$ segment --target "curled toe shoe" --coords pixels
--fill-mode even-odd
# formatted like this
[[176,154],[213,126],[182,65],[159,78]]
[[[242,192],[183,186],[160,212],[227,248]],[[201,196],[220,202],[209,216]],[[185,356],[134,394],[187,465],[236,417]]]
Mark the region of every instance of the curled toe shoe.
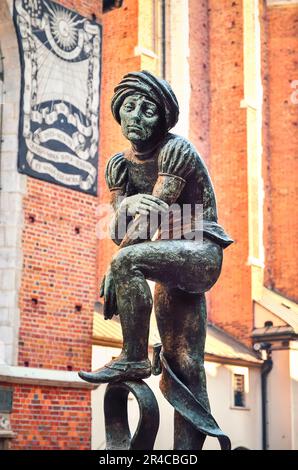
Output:
[[103,367],[97,370],[92,372],[81,371],[77,374],[81,377],[80,378],[88,382],[93,383],[107,383],[122,382],[128,380],[139,380],[147,378],[151,375],[151,364],[148,358],[142,361],[128,362],[121,360],[116,359],[110,362]]

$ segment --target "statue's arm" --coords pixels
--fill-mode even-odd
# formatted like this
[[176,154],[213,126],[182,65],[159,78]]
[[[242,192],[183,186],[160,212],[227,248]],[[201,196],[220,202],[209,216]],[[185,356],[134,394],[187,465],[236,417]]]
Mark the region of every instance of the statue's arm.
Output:
[[105,172],[105,177],[107,185],[110,191],[110,202],[114,212],[110,225],[110,235],[112,240],[119,246],[126,233],[125,228],[131,220],[131,218],[127,213],[124,206],[120,205],[126,196],[126,191],[128,176],[127,163],[123,153],[119,153],[110,158],[107,164]]
[[195,150],[188,140],[178,136],[176,136],[168,141],[161,150],[158,163],[159,169],[158,178],[152,193],[158,197],[169,205],[174,204],[179,197],[186,183],[188,177],[194,169],[195,165]]
[[[169,206],[177,201],[186,183],[188,177],[195,167],[195,149],[185,138],[174,136],[162,147],[158,160],[159,174],[155,185],[153,189],[152,196],[158,199],[161,203],[165,203]],[[123,247],[146,241],[146,234],[150,233],[149,226],[150,223],[149,218],[145,222],[138,215],[131,224],[120,246]],[[141,234],[141,236],[136,236],[136,233]]]
[[109,229],[111,238],[115,244],[120,245],[126,233],[126,228],[132,219],[128,214],[125,208],[121,203],[126,196],[125,192],[118,190],[112,190],[111,193],[111,197],[110,201],[114,211],[111,221]]

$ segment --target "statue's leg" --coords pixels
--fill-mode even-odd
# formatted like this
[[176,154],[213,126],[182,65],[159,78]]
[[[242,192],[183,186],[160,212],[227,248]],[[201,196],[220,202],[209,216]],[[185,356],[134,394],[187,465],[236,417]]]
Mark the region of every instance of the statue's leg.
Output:
[[[93,372],[80,371],[79,375],[82,379],[92,383],[110,383],[128,380],[139,380],[151,376],[151,366],[148,356],[148,343],[150,318],[153,302],[152,295],[149,286],[141,269],[141,260],[146,257],[146,248],[141,244],[137,251],[131,247],[121,249],[113,259],[110,266],[110,269],[115,287],[117,303],[117,310],[119,313],[122,330],[123,340],[123,345],[121,354],[103,367]],[[139,253],[135,257],[135,251]]]
[[[110,268],[114,280],[118,310],[122,327],[123,339],[123,349],[119,357],[102,369],[91,373],[81,372],[80,376],[84,379],[91,382],[109,382],[126,379],[144,378],[150,376],[150,365],[148,359],[148,339],[150,316],[153,302],[150,289],[146,279],[161,283],[173,288],[180,288],[185,291],[201,294],[208,290],[216,281],[221,270],[222,250],[216,243],[206,240],[202,243],[194,241],[179,240],[146,242],[121,249],[113,259]],[[184,293],[189,300],[189,307],[185,306],[190,313],[184,314],[184,299],[181,305],[181,318],[179,324],[182,328],[177,330],[182,340],[184,333],[187,339],[187,325],[183,325],[188,318],[192,319],[194,302],[198,307],[196,303],[201,296]],[[194,342],[201,333],[200,329],[197,334],[193,336]],[[170,310],[176,317],[177,311]],[[188,340],[184,340],[189,347]],[[205,335],[205,329],[201,331]]]
[[[155,293],[155,310],[159,329],[162,341],[164,354],[171,368],[175,374],[190,390],[200,401],[206,409],[210,410],[209,402],[206,389],[206,379],[204,367],[204,352],[206,333],[206,303],[204,294],[191,294],[176,288],[170,288],[163,284],[156,284]],[[201,450],[206,436],[195,428],[175,410],[174,425],[175,430],[174,437],[174,449],[184,449]]]
[[117,307],[119,313],[123,337],[123,349],[120,357],[128,361],[142,361],[148,359],[148,344],[150,317],[153,301],[149,286],[141,269],[141,259],[144,255],[140,252],[145,251],[140,245],[138,252],[138,257],[134,257],[134,248],[128,248],[121,250],[113,260],[111,264],[111,270],[116,287]]
[[[159,282],[164,282],[168,285],[181,288],[186,291],[203,293],[211,287],[217,278],[221,269],[222,251],[216,244],[205,239],[204,243],[182,240],[147,242],[121,249],[113,259],[111,265],[111,270],[115,284],[117,303],[117,308],[119,312],[123,335],[123,346],[122,357],[129,361],[142,361],[148,357],[148,339],[150,316],[153,302],[149,286],[146,279],[150,279]],[[189,309],[190,321],[197,316],[192,310],[194,303],[198,312],[200,304],[200,297],[185,293],[182,302],[183,306],[186,296],[190,305]],[[183,323],[188,321],[185,313],[179,322],[183,325],[183,334],[187,335],[187,326]],[[199,336],[202,331],[198,331]]]

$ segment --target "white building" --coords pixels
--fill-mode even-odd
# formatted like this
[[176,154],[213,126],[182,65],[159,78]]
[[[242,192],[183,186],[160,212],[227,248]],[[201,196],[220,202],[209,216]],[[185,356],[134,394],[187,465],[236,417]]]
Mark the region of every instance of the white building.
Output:
[[254,329],[252,335],[255,344],[264,348],[268,347],[272,360],[272,369],[268,375],[267,392],[267,450],[298,450],[298,444],[298,330],[298,309],[297,304],[276,293],[264,288],[262,297],[254,305]]
[[[262,361],[250,350],[216,327],[209,324],[206,343],[205,365],[207,378],[208,391],[213,415],[225,433],[229,434],[232,444],[232,448],[241,447],[252,449],[262,449],[261,394],[261,371]],[[93,369],[97,369],[119,354],[122,343],[121,325],[115,320],[105,321],[100,313],[95,313],[94,326]],[[173,445],[173,409],[160,392],[158,387],[160,376],[152,376],[145,381],[153,391],[158,401],[160,413],[160,425],[154,449],[171,449]],[[103,404],[105,385],[101,385],[92,392],[92,449],[105,449],[105,434]],[[138,423],[138,406],[133,396],[129,397],[129,415],[132,435]],[[160,342],[155,321],[152,316],[149,342],[151,347],[151,354],[153,344]],[[203,449],[219,449],[219,445],[216,439],[208,437]]]

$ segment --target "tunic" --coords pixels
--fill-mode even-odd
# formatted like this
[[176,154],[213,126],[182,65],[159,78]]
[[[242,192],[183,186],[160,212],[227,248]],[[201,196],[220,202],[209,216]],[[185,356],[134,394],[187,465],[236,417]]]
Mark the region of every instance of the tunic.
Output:
[[[110,191],[117,191],[126,197],[140,193],[154,194],[154,188],[160,177],[169,176],[180,182],[180,191],[172,202],[182,208],[187,206],[191,213],[190,221],[182,226],[182,239],[187,238],[189,233],[193,233],[198,230],[197,211],[198,205],[201,205],[201,222],[199,226],[203,232],[203,236],[214,241],[224,248],[230,245],[233,241],[218,223],[217,218],[217,212],[215,195],[212,183],[204,161],[192,144],[186,139],[169,132],[153,151],[143,154],[139,154],[131,149],[115,155],[109,160],[106,169],[106,180]],[[173,233],[177,232],[177,225],[182,223],[180,214],[172,210],[170,220],[170,229],[165,232],[159,228],[158,239],[173,239]]]

